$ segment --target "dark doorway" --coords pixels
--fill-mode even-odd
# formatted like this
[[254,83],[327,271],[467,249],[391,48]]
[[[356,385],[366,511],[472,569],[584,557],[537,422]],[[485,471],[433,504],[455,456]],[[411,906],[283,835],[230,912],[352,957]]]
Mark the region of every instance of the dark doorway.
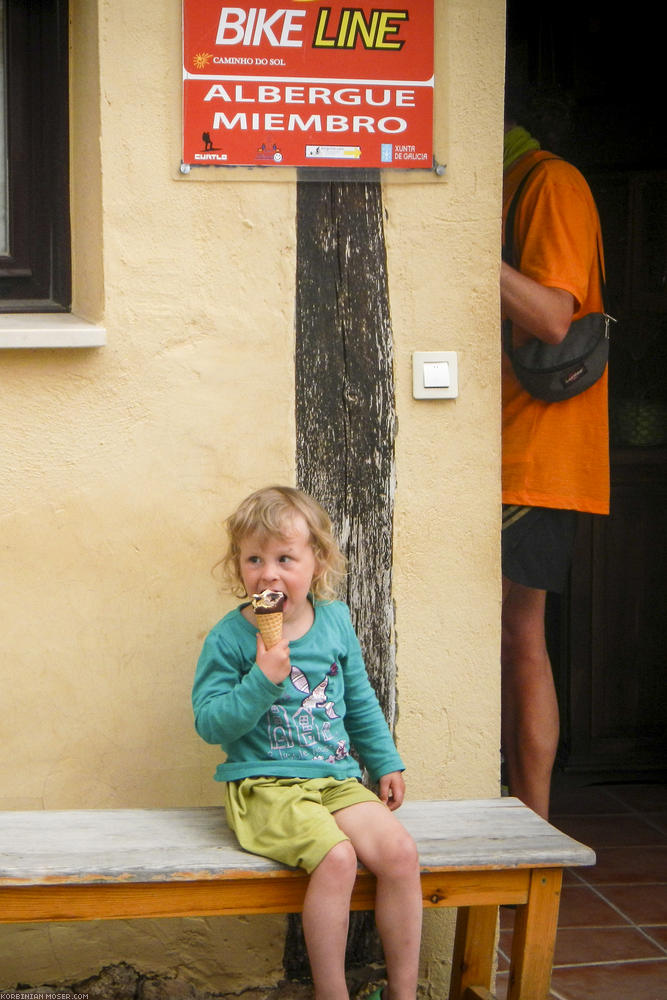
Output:
[[663,632],[667,593],[664,549],[667,524],[667,140],[664,125],[664,60],[655,9],[615,7],[599,0],[543,6],[527,0],[508,0],[508,85],[523,91],[534,120],[526,124],[547,148],[571,160],[587,177],[600,211],[605,246],[609,307],[618,320],[610,345],[610,420],[612,475],[612,508],[610,518],[581,516],[576,554],[569,590],[561,599],[548,598],[548,635],[561,709],[560,769],[597,778],[637,779],[667,774],[667,688]]

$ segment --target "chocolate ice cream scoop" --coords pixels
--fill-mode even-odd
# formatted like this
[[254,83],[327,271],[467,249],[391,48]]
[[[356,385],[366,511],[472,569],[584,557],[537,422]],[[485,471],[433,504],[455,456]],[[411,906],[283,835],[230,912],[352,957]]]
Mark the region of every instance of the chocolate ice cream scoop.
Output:
[[254,594],[251,601],[253,610],[256,614],[268,614],[282,612],[284,606],[285,596],[282,592],[274,591],[268,589],[259,594]]

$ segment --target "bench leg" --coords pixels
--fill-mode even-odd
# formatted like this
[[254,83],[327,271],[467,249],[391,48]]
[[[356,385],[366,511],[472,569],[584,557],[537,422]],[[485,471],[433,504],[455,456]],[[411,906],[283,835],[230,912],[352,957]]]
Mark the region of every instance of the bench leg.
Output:
[[468,987],[480,987],[486,990],[490,988],[494,964],[498,906],[471,906],[458,909],[449,999],[454,1000],[464,1000]]
[[496,1000],[495,995],[485,988],[477,986],[479,987],[468,987],[465,992],[463,1000]]
[[513,937],[509,981],[508,1000],[548,1000],[556,936],[562,877],[562,869],[537,869],[532,872],[527,904],[517,907]]

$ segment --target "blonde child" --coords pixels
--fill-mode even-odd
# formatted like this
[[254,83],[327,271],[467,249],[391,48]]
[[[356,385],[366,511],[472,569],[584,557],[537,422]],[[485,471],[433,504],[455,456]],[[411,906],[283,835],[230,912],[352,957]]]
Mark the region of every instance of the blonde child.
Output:
[[[393,814],[404,799],[403,765],[367,675],[347,606],[335,598],[335,587],[344,574],[344,560],[333,537],[329,517],[312,498],[293,488],[278,486],[257,491],[247,498],[227,521],[228,548],[222,564],[234,593],[241,598],[270,589],[285,594],[283,639],[267,650],[257,630],[251,603],[246,601],[224,617],[209,633],[198,662],[192,693],[196,730],[206,742],[221,745],[227,760],[218,766],[215,779],[226,782],[225,803],[228,822],[244,849],[305,869],[310,875],[303,911],[303,926],[317,1000],[348,1000],[344,964],[351,894],[359,861],[377,876],[376,921],[384,949],[388,984],[371,995],[379,1000],[416,1000],[422,909],[418,859],[414,841]],[[363,786],[351,746],[355,747],[372,780],[378,782],[379,796]]]

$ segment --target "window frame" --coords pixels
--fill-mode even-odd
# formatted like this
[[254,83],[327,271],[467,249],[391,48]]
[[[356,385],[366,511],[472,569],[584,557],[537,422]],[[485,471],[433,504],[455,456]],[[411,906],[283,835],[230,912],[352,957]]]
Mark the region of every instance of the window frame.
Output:
[[0,312],[68,312],[71,307],[71,258],[69,213],[68,0],[39,0],[29,3],[24,0],[5,0],[6,95],[9,254],[0,256]]

